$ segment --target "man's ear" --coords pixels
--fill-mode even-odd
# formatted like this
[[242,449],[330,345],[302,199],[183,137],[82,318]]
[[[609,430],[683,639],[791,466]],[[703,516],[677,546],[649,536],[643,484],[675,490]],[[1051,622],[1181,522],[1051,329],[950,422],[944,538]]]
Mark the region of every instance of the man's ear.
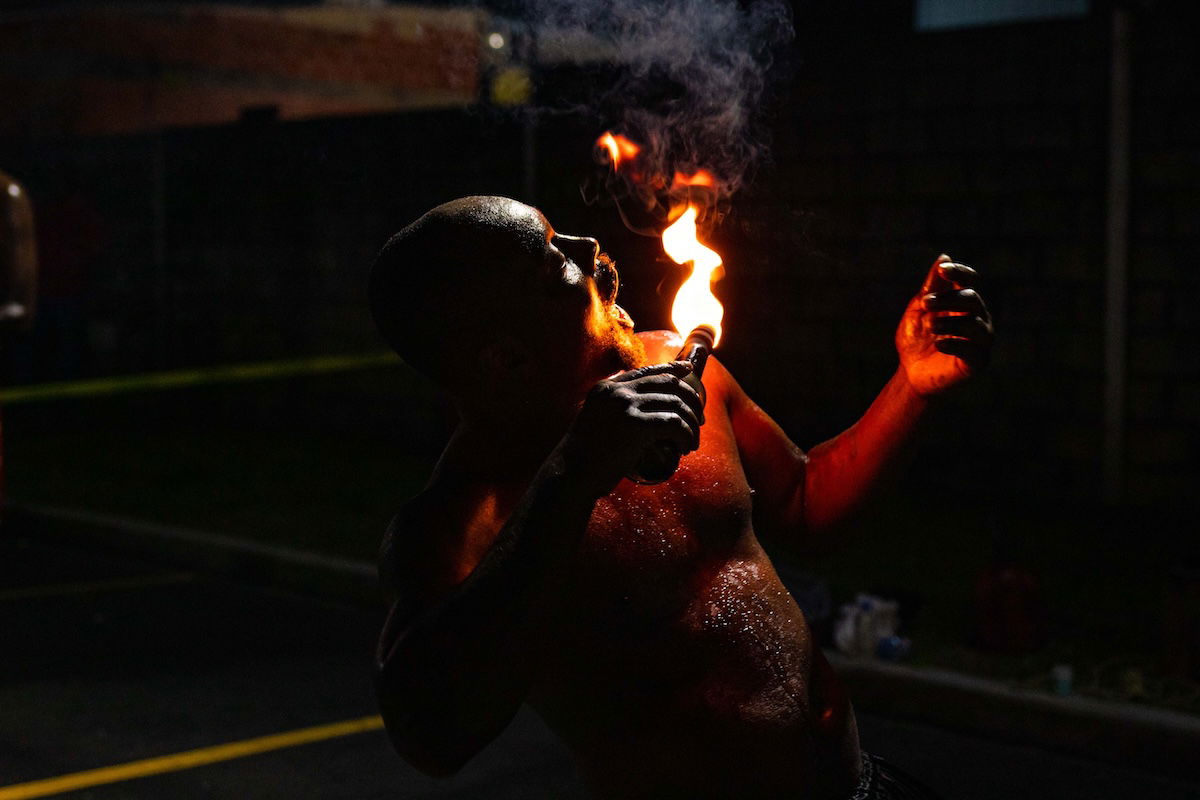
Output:
[[489,382],[502,382],[506,379],[510,380],[514,377],[523,378],[533,364],[532,355],[524,344],[511,335],[503,335],[488,341],[479,354],[480,368]]

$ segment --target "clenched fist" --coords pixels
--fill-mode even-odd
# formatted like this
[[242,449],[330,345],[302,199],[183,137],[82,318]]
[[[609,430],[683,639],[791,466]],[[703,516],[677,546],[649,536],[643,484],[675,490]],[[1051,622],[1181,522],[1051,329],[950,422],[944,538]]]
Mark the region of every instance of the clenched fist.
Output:
[[567,465],[584,479],[598,496],[609,493],[624,475],[631,472],[644,453],[658,442],[668,442],[682,455],[699,448],[700,427],[703,422],[703,403],[697,392],[682,379],[693,369],[691,362],[677,361],[627,371],[597,383],[589,393],[561,445]]

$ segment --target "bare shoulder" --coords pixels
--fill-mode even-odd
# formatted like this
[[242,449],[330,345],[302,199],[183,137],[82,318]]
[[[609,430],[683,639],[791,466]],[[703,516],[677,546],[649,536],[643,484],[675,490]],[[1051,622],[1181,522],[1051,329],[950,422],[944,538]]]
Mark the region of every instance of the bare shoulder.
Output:
[[725,365],[717,356],[713,355],[708,360],[704,375],[705,385],[710,395],[720,397],[723,401],[738,403],[747,399],[742,388]]
[[444,486],[431,485],[401,506],[389,524],[380,547],[378,569],[381,588],[389,604],[401,600],[410,605],[423,606],[433,602],[457,583],[454,565],[460,526],[452,510],[463,507]]

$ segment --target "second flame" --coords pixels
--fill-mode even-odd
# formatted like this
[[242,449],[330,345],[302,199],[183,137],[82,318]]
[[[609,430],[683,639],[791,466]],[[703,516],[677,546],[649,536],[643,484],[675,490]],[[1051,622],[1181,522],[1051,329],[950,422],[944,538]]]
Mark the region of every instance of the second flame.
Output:
[[699,325],[709,325],[715,332],[714,346],[720,342],[723,307],[710,290],[714,271],[722,264],[721,256],[698,241],[696,229],[697,208],[691,204],[681,217],[663,231],[662,240],[664,250],[676,263],[683,264],[694,262],[692,272],[677,292],[672,308],[672,321],[678,332],[685,336]]
[[641,149],[637,144],[620,134],[615,135],[610,132],[606,132],[597,141],[597,145],[607,151],[611,165],[617,170],[624,161],[631,161],[637,156]]

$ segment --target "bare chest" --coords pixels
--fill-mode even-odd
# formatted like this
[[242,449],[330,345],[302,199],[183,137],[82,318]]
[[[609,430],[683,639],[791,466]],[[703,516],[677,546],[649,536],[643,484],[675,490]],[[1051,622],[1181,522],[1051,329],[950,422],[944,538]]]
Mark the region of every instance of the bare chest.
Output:
[[[669,733],[679,752],[697,750],[700,741],[765,737],[793,753],[808,710],[807,681],[810,648],[806,626],[755,537],[752,524],[752,494],[742,470],[728,420],[710,413],[700,450],[683,458],[678,473],[662,485],[646,486],[625,481],[597,504],[562,593],[565,615],[535,694],[535,704],[580,751],[609,747],[620,727]],[[576,730],[574,720],[587,718],[593,731]]]
[[741,467],[729,419],[719,411],[711,414],[702,431],[701,448],[681,459],[679,470],[668,482],[647,486],[624,480],[595,506],[577,557],[577,575],[589,585],[587,595],[602,603],[612,603],[614,612],[625,606],[638,609],[639,617],[658,618],[681,613],[722,565],[750,545],[757,547],[751,526],[752,494]]

